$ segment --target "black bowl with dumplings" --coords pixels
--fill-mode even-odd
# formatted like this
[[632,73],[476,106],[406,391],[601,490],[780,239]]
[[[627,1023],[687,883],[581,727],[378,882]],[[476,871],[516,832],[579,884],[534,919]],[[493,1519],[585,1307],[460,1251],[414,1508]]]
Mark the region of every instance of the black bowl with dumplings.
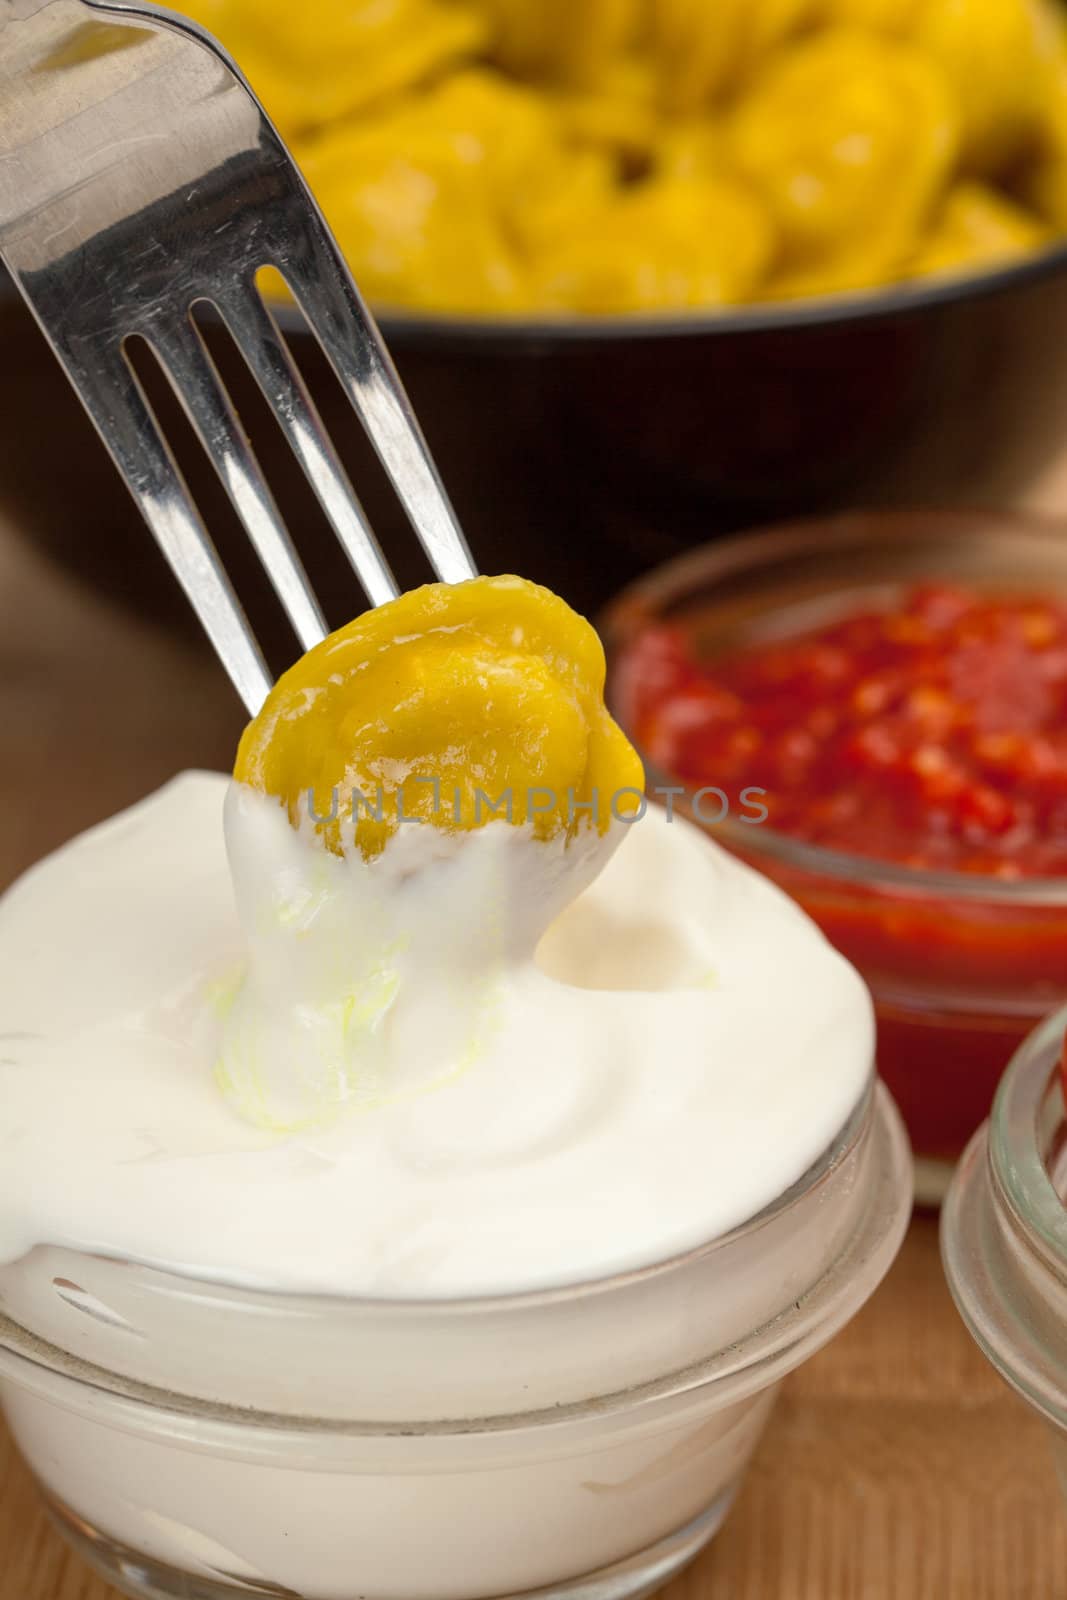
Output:
[[[513,570],[551,585],[578,607],[591,612],[632,576],[709,537],[757,523],[847,507],[900,504],[998,506],[1016,501],[1067,445],[1067,245],[1058,245],[1002,269],[958,279],[928,280],[860,295],[672,317],[513,321],[383,316],[382,325],[483,572]],[[136,610],[191,627],[179,594],[42,337],[9,284],[0,282],[0,518]],[[359,592],[237,355],[217,333],[210,334],[221,366],[334,623],[359,609]],[[320,353],[291,310],[279,312],[371,518],[406,584],[426,577],[388,487]],[[221,493],[162,384],[149,380],[190,482],[279,663],[294,648]]]

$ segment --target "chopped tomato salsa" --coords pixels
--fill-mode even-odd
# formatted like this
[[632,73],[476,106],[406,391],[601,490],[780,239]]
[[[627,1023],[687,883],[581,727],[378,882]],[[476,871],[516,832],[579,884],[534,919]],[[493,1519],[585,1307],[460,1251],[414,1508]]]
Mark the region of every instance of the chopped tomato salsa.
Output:
[[[869,982],[877,1006],[879,1067],[905,1117],[917,1154],[952,1161],[987,1113],[1002,1069],[1034,1023],[1067,994],[1067,894],[1004,899],[1004,881],[1067,877],[1067,599],[986,593],[940,584],[912,588],[883,605],[868,596],[813,627],[788,629],[789,609],[735,648],[703,644],[699,612],[682,626],[647,624],[629,639],[612,672],[615,708],[645,757],[693,795],[707,786],[732,794],[762,788],[768,826],[782,836],[867,858],[870,867],[846,874],[763,849],[759,825],[731,831],[730,846],[792,893]],[[967,875],[967,893],[917,880],[904,886],[878,875],[879,862]]]
[[650,760],[690,786],[742,784],[764,788],[769,826],[799,839],[916,868],[984,874],[1003,879],[1067,876],[1067,603],[1038,596],[986,595],[953,585],[913,587],[887,610],[870,605],[803,633],[770,636],[705,661],[699,652],[699,626],[688,632],[664,626],[649,629],[632,644],[625,674],[629,730]]

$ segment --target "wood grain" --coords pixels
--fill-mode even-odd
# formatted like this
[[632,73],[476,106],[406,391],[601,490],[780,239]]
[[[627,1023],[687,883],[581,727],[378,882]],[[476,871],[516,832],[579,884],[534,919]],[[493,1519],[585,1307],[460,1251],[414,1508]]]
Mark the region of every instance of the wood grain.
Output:
[[[934,1223],[920,1217],[886,1283],[851,1327],[789,1382],[735,1510],[717,1542],[664,1593],[668,1600],[1067,1600],[1067,1526],[1042,1429],[991,1372],[959,1324],[941,1277]],[[187,765],[226,766],[241,722],[240,711],[207,650],[167,637],[106,606],[0,533],[0,884],[72,833],[136,798]],[[0,1428],[0,1600],[117,1600],[117,1592],[94,1578],[48,1526],[28,1476]]]

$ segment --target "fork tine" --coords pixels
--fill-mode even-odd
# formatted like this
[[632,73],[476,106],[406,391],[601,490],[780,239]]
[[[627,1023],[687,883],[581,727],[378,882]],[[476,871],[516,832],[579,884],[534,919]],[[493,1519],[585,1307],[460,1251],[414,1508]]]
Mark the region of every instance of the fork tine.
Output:
[[245,358],[344,549],[372,606],[378,606],[398,596],[399,588],[276,323],[252,281],[237,290],[222,289],[211,298]]
[[191,319],[170,322],[164,327],[158,319],[147,337],[212,462],[305,651],[324,639],[328,628],[304,568],[283,523],[270,490],[201,335]]
[[101,436],[249,713],[255,715],[269,692],[273,681],[249,624],[134,373],[116,345],[113,357],[99,350],[83,361],[68,348],[61,351],[66,369]]
[[309,191],[302,241],[308,253],[298,263],[300,270],[288,274],[283,263],[277,263],[312,330],[353,403],[439,580],[458,583],[474,576],[477,568],[393,362]]

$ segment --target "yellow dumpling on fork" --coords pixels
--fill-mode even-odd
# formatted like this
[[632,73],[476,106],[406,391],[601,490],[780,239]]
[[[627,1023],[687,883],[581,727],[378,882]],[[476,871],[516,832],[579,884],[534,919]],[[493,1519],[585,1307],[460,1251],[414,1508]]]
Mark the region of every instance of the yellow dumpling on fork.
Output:
[[592,627],[552,592],[517,577],[480,577],[457,585],[429,584],[359,617],[311,650],[281,678],[240,742],[235,779],[280,801],[297,827],[313,827],[333,854],[358,849],[367,859],[379,854],[404,820],[425,822],[452,834],[504,819],[544,840],[592,826],[601,832],[641,807],[642,763],[603,705],[605,666],[602,646]]
[[529,960],[554,918],[591,884],[645,809],[643,765],[604,705],[605,660],[596,632],[554,593],[519,578],[506,576],[424,586],[361,616],[313,648],[279,680],[241,741],[226,805],[225,833],[236,902],[248,958],[219,998],[216,1079],[231,1107],[259,1127],[283,1134],[331,1126],[337,1119],[456,1081],[493,1038],[512,965]]

